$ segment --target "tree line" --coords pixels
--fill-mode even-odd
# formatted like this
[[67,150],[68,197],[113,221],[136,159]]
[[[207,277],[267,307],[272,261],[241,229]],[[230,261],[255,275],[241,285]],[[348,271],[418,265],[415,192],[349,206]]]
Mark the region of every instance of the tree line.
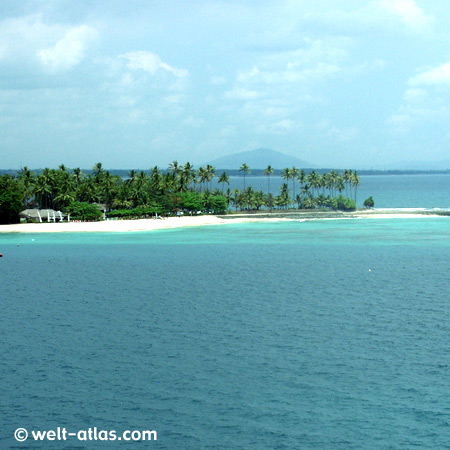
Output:
[[[236,210],[285,209],[291,208],[308,209],[355,209],[360,181],[356,171],[345,170],[341,173],[333,170],[327,173],[319,174],[313,170],[308,173],[295,167],[282,169],[284,182],[278,193],[272,193],[270,184],[275,170],[269,165],[264,171],[268,184],[267,193],[255,190],[247,184],[247,175],[251,173],[250,167],[244,163],[239,169],[243,177],[243,189],[230,189],[230,176],[224,171],[217,176],[214,166],[208,165],[196,169],[188,162],[183,165],[174,160],[165,171],[155,166],[149,172],[131,170],[125,179],[104,169],[102,163],[97,163],[89,173],[83,173],[80,168],[70,169],[63,164],[56,169],[45,168],[37,174],[24,166],[17,174],[0,176],[0,222],[5,223],[16,221],[19,211],[28,208],[53,209],[71,213],[72,218],[83,217],[83,211],[87,211],[96,218],[100,217],[99,209],[91,206],[97,204],[103,204],[109,217],[147,216],[157,214],[171,214],[182,211],[187,213],[208,212],[222,213],[232,208]],[[212,182],[216,177],[220,187],[212,188]]]

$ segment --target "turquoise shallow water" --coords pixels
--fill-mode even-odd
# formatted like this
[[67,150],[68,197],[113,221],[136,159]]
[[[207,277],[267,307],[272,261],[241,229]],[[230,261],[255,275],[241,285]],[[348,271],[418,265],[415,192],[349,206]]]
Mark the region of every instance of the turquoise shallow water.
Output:
[[[1,273],[0,448],[72,448],[257,449],[327,449],[450,448],[450,333],[449,278],[450,223],[448,218],[375,219],[245,224],[191,228],[144,233],[100,234],[0,235]],[[16,428],[50,429],[61,425],[76,431],[96,426],[105,429],[156,429],[158,442],[121,444],[70,441],[17,444],[12,437]]]

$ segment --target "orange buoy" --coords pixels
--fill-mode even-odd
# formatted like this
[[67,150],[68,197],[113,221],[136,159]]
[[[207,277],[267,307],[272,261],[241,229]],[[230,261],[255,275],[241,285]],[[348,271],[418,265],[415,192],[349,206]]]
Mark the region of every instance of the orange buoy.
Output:
[[0,253],[0,257],[3,257],[2,253]]

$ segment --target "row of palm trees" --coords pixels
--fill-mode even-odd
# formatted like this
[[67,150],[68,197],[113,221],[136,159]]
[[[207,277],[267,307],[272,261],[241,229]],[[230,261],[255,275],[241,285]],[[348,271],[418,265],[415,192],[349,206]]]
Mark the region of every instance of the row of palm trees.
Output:
[[[354,171],[345,169],[341,175],[337,171],[332,170],[328,173],[319,174],[314,170],[307,174],[303,169],[293,168],[283,168],[281,175],[286,182],[292,181],[292,186],[293,198],[296,199],[296,183],[299,183],[301,191],[312,190],[312,196],[315,197],[321,194],[324,195],[326,190],[333,198],[338,191],[341,194],[345,189],[346,197],[352,197],[352,188],[354,192],[354,199],[356,204],[357,198],[357,190],[360,185],[360,179],[357,171]],[[268,177],[268,193],[270,193],[270,179],[274,172],[274,170],[270,164],[264,171],[264,175]],[[249,169],[247,165],[242,165],[239,171],[244,171],[244,173],[250,173]]]
[[321,194],[314,198],[310,192],[297,194],[293,199],[289,194],[288,184],[284,182],[280,189],[279,195],[274,195],[271,193],[265,193],[255,190],[249,186],[244,190],[234,189],[232,192],[229,188],[224,194],[228,205],[232,204],[236,210],[259,210],[263,207],[272,211],[273,209],[284,210],[294,207],[300,209],[314,209],[318,208],[323,209],[355,209],[356,206],[353,200],[348,199],[341,196],[337,197],[325,196]]
[[[73,201],[106,204],[107,209],[129,209],[139,207],[162,205],[168,208],[176,204],[176,199],[181,193],[190,191],[205,194],[221,195],[226,198],[228,205],[233,204],[236,209],[258,209],[263,206],[268,208],[297,206],[302,208],[323,206],[326,198],[333,198],[345,191],[347,197],[353,196],[356,204],[357,189],[360,184],[359,177],[356,171],[346,170],[341,174],[333,170],[328,173],[319,174],[314,170],[308,173],[295,167],[282,169],[282,177],[285,181],[278,196],[272,195],[270,183],[275,170],[270,165],[263,171],[268,180],[267,194],[246,186],[246,175],[251,173],[249,166],[245,163],[239,168],[243,175],[243,190],[230,190],[230,176],[224,171],[217,177],[221,188],[212,189],[212,181],[216,177],[215,168],[209,165],[196,169],[188,162],[182,166],[175,160],[163,171],[156,166],[148,172],[131,170],[125,179],[104,169],[101,163],[97,163],[90,173],[83,173],[80,168],[68,169],[64,164],[55,169],[46,168],[37,174],[24,167],[17,176],[24,188],[26,206],[45,208],[64,209]],[[289,192],[288,185],[292,181],[292,198]]]

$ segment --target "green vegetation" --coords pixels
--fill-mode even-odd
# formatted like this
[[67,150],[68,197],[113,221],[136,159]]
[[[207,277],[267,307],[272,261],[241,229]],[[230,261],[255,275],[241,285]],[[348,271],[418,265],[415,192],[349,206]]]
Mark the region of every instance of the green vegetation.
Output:
[[19,214],[22,210],[26,194],[24,185],[17,179],[10,175],[0,176],[0,223],[4,224],[7,223],[13,223],[18,222]]
[[104,209],[108,218],[133,218],[163,215],[213,213],[223,213],[232,208],[242,211],[269,209],[313,209],[352,210],[356,208],[357,192],[360,182],[356,171],[346,170],[341,173],[333,170],[325,174],[313,170],[307,173],[294,167],[282,169],[281,173],[284,180],[278,194],[271,192],[270,182],[275,170],[269,165],[264,172],[268,182],[267,193],[255,190],[250,186],[246,186],[246,175],[250,174],[250,167],[243,162],[240,171],[243,177],[244,189],[229,189],[230,179],[226,172],[219,174],[218,181],[221,188],[212,189],[212,180],[216,177],[215,168],[209,165],[195,170],[191,164],[181,165],[174,160],[165,171],[155,166],[149,172],[131,170],[125,178],[117,175],[113,175],[98,162],[90,173],[84,174],[79,168],[69,169],[63,165],[56,169],[45,168],[37,174],[24,167],[16,176],[10,175],[0,176],[0,223],[18,222],[18,212],[26,208],[36,208],[61,210],[75,220],[100,220]]
[[365,200],[363,204],[364,207],[369,208],[373,208],[375,205],[375,203],[371,195],[370,197]]
[[92,204],[85,202],[72,201],[65,209],[65,210],[70,216],[72,220],[96,221],[101,219],[102,215],[101,211],[98,208],[96,204]]

